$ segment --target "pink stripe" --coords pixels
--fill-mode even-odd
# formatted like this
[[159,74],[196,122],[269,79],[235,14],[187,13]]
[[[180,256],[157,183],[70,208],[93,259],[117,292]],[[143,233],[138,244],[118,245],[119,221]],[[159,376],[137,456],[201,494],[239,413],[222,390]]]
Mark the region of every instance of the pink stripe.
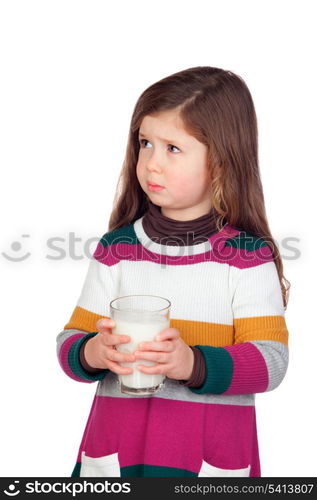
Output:
[[251,252],[244,249],[241,249],[229,246],[225,247],[220,245],[219,250],[214,249],[214,258],[209,259],[218,262],[228,263],[232,266],[242,269],[254,267],[269,262],[273,260],[271,249],[267,246],[258,249]]
[[227,239],[228,240],[235,237],[241,232],[229,225],[228,225],[218,233],[213,235],[209,238],[212,248],[211,254],[209,252],[208,260],[221,263],[228,263],[233,266],[240,268],[245,268],[254,267],[273,260],[272,257],[272,253],[269,247],[267,246],[260,248],[251,252],[244,249],[236,248],[232,246],[226,246]]
[[265,392],[267,388],[269,380],[267,366],[265,360],[257,347],[249,342],[224,347],[230,354],[233,360],[233,375],[231,383],[228,389],[223,393],[224,395],[243,394],[249,394]]
[[65,340],[60,349],[58,357],[60,365],[67,375],[77,381],[90,383],[91,381],[90,380],[86,380],[75,375],[71,369],[68,362],[68,354],[70,349],[74,342],[75,342],[86,335],[84,334],[74,334]]
[[147,249],[140,244],[129,245],[124,243],[103,247],[99,241],[94,257],[97,261],[108,266],[113,266],[122,260],[141,261],[148,261],[157,263],[163,265],[186,265],[195,264],[203,262],[212,262],[225,263],[240,268],[247,268],[254,267],[273,260],[271,251],[269,247],[262,247],[250,253],[246,250],[224,245],[225,241],[217,241],[213,249],[203,253],[194,255],[182,255],[183,251],[179,246],[179,255],[174,256],[162,255],[152,252]]
[[203,459],[214,466],[227,469],[244,468],[251,464],[257,469],[259,458],[257,452],[256,433],[254,433],[255,423],[255,408],[251,406],[243,406],[208,404],[171,400],[156,397],[150,398],[119,398],[95,396],[78,455],[78,462],[81,462],[82,450],[90,457],[100,457],[118,452],[119,462],[121,467],[139,464],[180,468],[198,473]]

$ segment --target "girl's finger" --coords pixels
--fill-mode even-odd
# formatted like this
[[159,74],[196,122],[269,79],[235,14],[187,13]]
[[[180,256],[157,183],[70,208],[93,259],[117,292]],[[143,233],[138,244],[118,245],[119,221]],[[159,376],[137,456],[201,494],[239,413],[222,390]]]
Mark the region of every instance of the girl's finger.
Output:
[[115,345],[125,343],[129,343],[131,339],[130,337],[125,335],[114,334],[104,331],[106,332],[100,332],[100,335],[101,333],[103,339],[103,343],[106,345]]
[[112,361],[124,363],[133,362],[135,361],[135,357],[134,354],[132,354],[120,353],[120,352],[116,350],[111,349],[109,350],[108,351],[107,358]]
[[160,363],[165,363],[170,362],[171,358],[170,360],[171,355],[168,353],[159,352],[151,351],[135,351],[134,354],[135,358],[139,360],[146,360],[155,362]]
[[123,367],[116,363],[108,360],[107,363],[109,369],[117,374],[123,374],[121,375],[130,374],[134,371],[133,370],[131,367]]
[[172,352],[174,349],[173,343],[171,341],[167,341],[165,342],[141,342],[138,347],[140,351],[157,351]]
[[174,340],[180,337],[180,332],[178,329],[174,328],[169,328],[167,329],[162,331],[156,336],[155,340],[157,341]]
[[109,318],[101,318],[103,319],[99,319],[96,324],[96,327],[98,331],[103,331],[107,329],[112,328],[115,326],[115,321]]
[[140,371],[144,373],[151,374],[165,374],[167,369],[167,365],[159,364],[154,366],[137,365],[136,368]]
[[135,351],[134,355],[136,359],[142,359],[159,363],[165,363],[169,361],[168,356],[168,354],[162,353],[151,352],[139,351]]

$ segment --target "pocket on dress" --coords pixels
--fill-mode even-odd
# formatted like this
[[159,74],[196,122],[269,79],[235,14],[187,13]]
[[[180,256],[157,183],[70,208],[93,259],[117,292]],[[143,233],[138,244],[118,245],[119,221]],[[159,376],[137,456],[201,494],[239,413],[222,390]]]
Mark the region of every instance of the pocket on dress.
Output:
[[239,469],[225,469],[216,467],[208,463],[203,460],[201,468],[198,474],[198,477],[249,477],[250,471],[250,464],[248,467]]
[[118,453],[115,453],[108,455],[96,458],[90,457],[83,451],[81,457],[81,464],[80,477],[121,477],[120,466],[118,458]]

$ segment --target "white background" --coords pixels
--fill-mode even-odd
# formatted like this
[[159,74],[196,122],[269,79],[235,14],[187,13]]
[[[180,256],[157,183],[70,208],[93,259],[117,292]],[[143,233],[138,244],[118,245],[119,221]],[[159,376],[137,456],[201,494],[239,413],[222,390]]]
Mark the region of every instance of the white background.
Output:
[[[124,156],[130,119],[136,100],[146,87],[171,73],[198,65],[216,66],[236,72],[244,78],[252,94],[258,116],[260,166],[270,227],[284,260],[284,272],[292,285],[286,319],[289,332],[290,363],[285,379],[275,391],[256,395],[260,453],[263,476],[316,476],[316,367],[315,272],[316,232],[315,228],[316,174],[316,68],[315,63],[316,31],[313,1],[193,1],[181,0],[152,2],[140,1],[0,1],[0,83],[1,239],[0,243],[1,301],[1,476],[70,476],[97,385],[74,382],[62,372],[55,354],[56,337],[68,321],[78,299],[88,266],[89,238],[99,238],[106,232],[116,185]],[[66,251],[63,259],[51,260],[59,254],[48,247],[48,238],[62,238],[57,245]],[[68,248],[72,232],[77,239],[74,258]],[[12,261],[30,252],[30,256],[23,261]],[[284,249],[285,238],[293,238]]]

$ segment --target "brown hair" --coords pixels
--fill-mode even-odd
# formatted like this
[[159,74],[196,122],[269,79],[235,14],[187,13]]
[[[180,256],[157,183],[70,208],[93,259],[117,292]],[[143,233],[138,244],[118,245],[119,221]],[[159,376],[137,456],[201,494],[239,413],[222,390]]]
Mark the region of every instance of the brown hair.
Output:
[[169,110],[176,110],[183,122],[185,130],[208,148],[208,163],[210,168],[213,197],[213,207],[219,215],[217,226],[220,231],[225,219],[228,224],[252,234],[264,240],[270,246],[279,277],[285,310],[287,306],[290,284],[283,275],[283,263],[277,246],[274,241],[270,231],[266,213],[258,159],[258,131],[256,114],[250,91],[242,78],[230,71],[208,66],[198,66],[175,73],[162,79],[148,87],[140,96],[134,108],[131,120],[125,158],[118,181],[109,223],[108,232],[132,223],[148,210],[148,197],[139,184],[136,173],[139,149],[138,133],[142,121],[145,116]]

